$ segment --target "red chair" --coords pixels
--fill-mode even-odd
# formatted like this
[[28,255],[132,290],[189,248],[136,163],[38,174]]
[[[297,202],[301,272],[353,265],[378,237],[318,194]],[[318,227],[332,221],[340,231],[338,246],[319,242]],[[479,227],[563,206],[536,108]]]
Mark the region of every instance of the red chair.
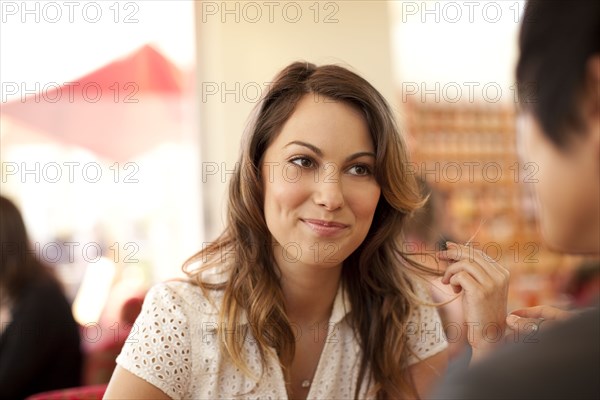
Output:
[[26,400],[102,400],[104,394],[107,388],[107,383],[102,385],[98,385],[78,387],[58,390],[39,393],[26,398]]

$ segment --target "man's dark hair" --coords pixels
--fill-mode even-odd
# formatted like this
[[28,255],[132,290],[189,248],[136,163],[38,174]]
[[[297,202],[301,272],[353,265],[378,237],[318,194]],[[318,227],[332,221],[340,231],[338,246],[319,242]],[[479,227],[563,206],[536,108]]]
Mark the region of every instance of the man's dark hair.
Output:
[[600,53],[600,0],[529,0],[526,6],[519,39],[520,51],[516,74],[519,91],[519,100],[523,109],[532,112],[551,141],[558,145],[565,145],[567,141],[567,128],[577,130],[584,127],[579,110],[579,102],[583,92],[587,60],[594,54]]

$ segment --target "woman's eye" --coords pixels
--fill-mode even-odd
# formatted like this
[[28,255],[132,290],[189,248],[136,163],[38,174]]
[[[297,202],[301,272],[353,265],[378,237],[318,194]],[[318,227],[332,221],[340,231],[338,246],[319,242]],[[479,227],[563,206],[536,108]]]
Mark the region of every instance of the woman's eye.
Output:
[[298,157],[291,160],[290,161],[295,164],[301,167],[306,168],[311,168],[313,165],[314,164],[312,160],[308,158],[304,157]]
[[371,174],[371,171],[369,167],[365,165],[357,164],[359,165],[352,166],[349,170],[351,174],[360,176],[369,175]]

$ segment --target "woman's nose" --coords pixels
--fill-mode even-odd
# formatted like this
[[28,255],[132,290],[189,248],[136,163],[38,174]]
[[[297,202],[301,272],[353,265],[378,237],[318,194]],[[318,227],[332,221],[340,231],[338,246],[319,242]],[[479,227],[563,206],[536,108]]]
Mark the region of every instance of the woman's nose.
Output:
[[316,204],[321,206],[330,211],[331,211],[341,208],[344,204],[344,194],[343,194],[341,178],[336,170],[324,168],[325,173],[319,174],[318,181],[315,185],[314,200]]

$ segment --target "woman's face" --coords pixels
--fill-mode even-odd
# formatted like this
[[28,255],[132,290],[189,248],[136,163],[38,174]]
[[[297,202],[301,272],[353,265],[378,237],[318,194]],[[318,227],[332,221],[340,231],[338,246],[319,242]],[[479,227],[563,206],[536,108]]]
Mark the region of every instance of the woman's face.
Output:
[[530,113],[524,116],[523,148],[526,152],[521,156],[534,167],[535,176],[530,176],[534,183],[542,231],[545,241],[556,250],[581,253],[600,253],[598,234],[600,227],[600,172],[598,154],[598,132],[593,130],[594,124],[588,125],[593,128],[585,135],[575,136],[567,148],[559,148],[546,137],[536,119]]
[[264,213],[268,228],[274,239],[274,257],[281,268],[285,265],[338,266],[362,243],[370,227],[380,195],[380,188],[374,176],[375,156],[373,143],[364,117],[360,112],[348,104],[308,93],[301,99],[295,109],[265,153],[261,169],[261,175],[264,188]]

